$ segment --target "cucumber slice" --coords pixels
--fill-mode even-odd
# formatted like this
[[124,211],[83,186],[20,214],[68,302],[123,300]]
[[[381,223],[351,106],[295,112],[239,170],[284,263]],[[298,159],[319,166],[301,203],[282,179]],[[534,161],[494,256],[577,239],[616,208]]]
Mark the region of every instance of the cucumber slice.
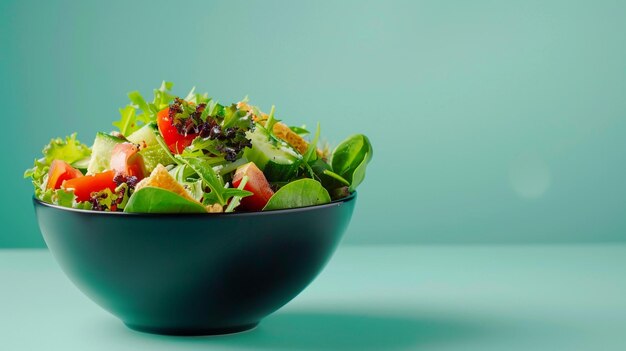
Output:
[[72,163],[71,166],[78,169],[83,170],[83,171],[86,170],[90,162],[91,158],[91,156],[88,157],[84,158],[83,158]]
[[156,144],[157,145],[152,145],[142,149],[138,153],[142,155],[147,172],[151,172],[159,163],[165,166],[173,163],[171,157],[160,145]]
[[156,124],[152,122],[152,123],[147,124],[127,137],[128,141],[138,145],[142,149],[155,145],[157,145],[156,135],[155,134],[156,128]]
[[296,174],[299,165],[302,158],[303,157],[286,144],[281,144],[273,145],[268,139],[267,135],[258,127],[254,132],[249,132],[245,135],[252,141],[252,148],[246,148],[243,155],[250,161],[255,163],[263,172],[269,181],[284,181],[290,179]]
[[102,132],[98,132],[94,141],[91,158],[87,167],[87,174],[92,174],[99,173],[110,168],[110,164],[111,152],[115,145],[125,142],[125,140]]
[[274,182],[286,181],[292,178],[296,175],[299,166],[299,162],[295,162],[292,164],[280,164],[275,162],[269,161],[266,165],[263,171],[269,181]]

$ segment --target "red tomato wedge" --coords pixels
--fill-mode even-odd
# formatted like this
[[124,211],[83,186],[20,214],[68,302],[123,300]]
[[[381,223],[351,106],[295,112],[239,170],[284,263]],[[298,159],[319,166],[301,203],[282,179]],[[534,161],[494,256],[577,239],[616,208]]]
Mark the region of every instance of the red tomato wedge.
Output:
[[140,180],[144,178],[146,174],[146,171],[142,155],[139,152],[137,145],[130,143],[122,143],[115,145],[112,151],[110,163],[110,169],[127,176],[135,176]]
[[104,172],[80,177],[67,180],[62,184],[62,188],[67,189],[73,189],[78,201],[86,201],[90,199],[92,193],[100,191],[108,188],[113,192],[117,186],[113,179],[116,173],[114,170]]
[[64,181],[67,180],[83,176],[83,175],[79,170],[74,168],[70,165],[64,161],[60,160],[53,160],[50,166],[48,174],[48,178],[46,186],[46,189],[59,189]]
[[237,168],[232,181],[233,187],[238,187],[240,184],[243,177],[247,176],[248,180],[243,189],[253,193],[253,195],[242,198],[239,208],[250,211],[261,211],[274,193],[271,188],[271,187],[263,173],[253,162],[251,162]]
[[187,146],[191,145],[192,141],[196,138],[197,134],[189,134],[185,136],[178,133],[178,131],[169,116],[169,107],[160,111],[157,116],[157,124],[160,133],[171,151],[176,154],[180,154]]

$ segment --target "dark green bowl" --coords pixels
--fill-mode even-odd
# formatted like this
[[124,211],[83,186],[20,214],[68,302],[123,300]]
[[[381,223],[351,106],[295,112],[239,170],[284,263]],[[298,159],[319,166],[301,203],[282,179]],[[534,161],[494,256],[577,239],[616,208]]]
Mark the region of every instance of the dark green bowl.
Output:
[[301,292],[319,273],[331,256],[348,225],[354,208],[356,193],[348,198],[318,206],[264,212],[219,214],[132,214],[100,212],[70,209],[49,204],[34,199],[35,210],[42,234],[51,252],[63,270],[79,289],[95,302],[119,318],[130,328],[151,333],[182,335],[202,335],[232,333],[253,328],[263,318],[280,308]]

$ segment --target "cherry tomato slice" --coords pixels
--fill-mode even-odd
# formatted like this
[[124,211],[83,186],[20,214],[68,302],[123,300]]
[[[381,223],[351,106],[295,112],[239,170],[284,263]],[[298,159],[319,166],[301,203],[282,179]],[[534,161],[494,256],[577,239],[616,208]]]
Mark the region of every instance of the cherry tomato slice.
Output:
[[187,136],[179,134],[177,130],[169,116],[169,107],[160,111],[157,116],[157,123],[159,131],[168,147],[174,154],[181,154],[185,147],[189,146],[196,137],[197,133],[185,135]]
[[250,211],[261,211],[274,193],[271,188],[271,187],[263,173],[253,162],[250,162],[237,168],[232,181],[233,187],[238,187],[244,175],[249,178],[243,189],[253,193],[253,195],[242,198],[239,208]]
[[112,170],[104,172],[80,177],[67,180],[62,184],[62,188],[67,189],[73,189],[78,201],[86,201],[90,199],[92,193],[100,191],[108,188],[113,192],[117,186],[113,179],[116,173],[117,172]]
[[50,166],[48,174],[48,178],[46,186],[46,189],[59,189],[64,181],[67,180],[83,176],[83,175],[79,170],[74,168],[70,165],[64,161],[60,160],[53,160]]
[[137,145],[130,143],[121,143],[114,146],[111,157],[110,164],[110,169],[127,176],[134,176],[141,180],[146,176],[146,171],[142,155],[139,152]]

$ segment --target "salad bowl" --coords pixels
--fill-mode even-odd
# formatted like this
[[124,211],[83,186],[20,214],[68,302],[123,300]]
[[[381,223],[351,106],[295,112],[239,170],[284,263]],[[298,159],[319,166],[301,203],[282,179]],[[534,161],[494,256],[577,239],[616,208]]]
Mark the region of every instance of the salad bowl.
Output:
[[120,319],[130,328],[146,332],[180,335],[201,335],[222,334],[248,330],[299,294],[318,274],[329,259],[348,225],[354,209],[357,187],[364,181],[367,164],[372,160],[373,149],[368,136],[353,133],[333,148],[320,144],[320,124],[312,131],[277,120],[274,105],[267,114],[244,98],[236,103],[222,104],[205,94],[196,93],[194,88],[186,95],[178,96],[172,91],[173,83],[164,81],[153,93],[152,103],[136,90],[127,94],[131,102],[120,110],[120,119],[112,123],[117,129],[109,133],[98,131],[91,147],[79,141],[76,134],[51,139],[23,176],[31,180],[34,192],[33,200],[39,226],[50,251],[66,274],[83,293]]
[[356,200],[356,192],[348,197],[322,205],[260,212],[187,214],[101,212],[67,208],[33,199],[38,223],[48,248],[69,279],[90,299],[120,319],[130,328],[145,332],[174,335],[207,335],[239,332],[253,328],[264,318],[290,301],[311,283],[331,257],[350,221]]

